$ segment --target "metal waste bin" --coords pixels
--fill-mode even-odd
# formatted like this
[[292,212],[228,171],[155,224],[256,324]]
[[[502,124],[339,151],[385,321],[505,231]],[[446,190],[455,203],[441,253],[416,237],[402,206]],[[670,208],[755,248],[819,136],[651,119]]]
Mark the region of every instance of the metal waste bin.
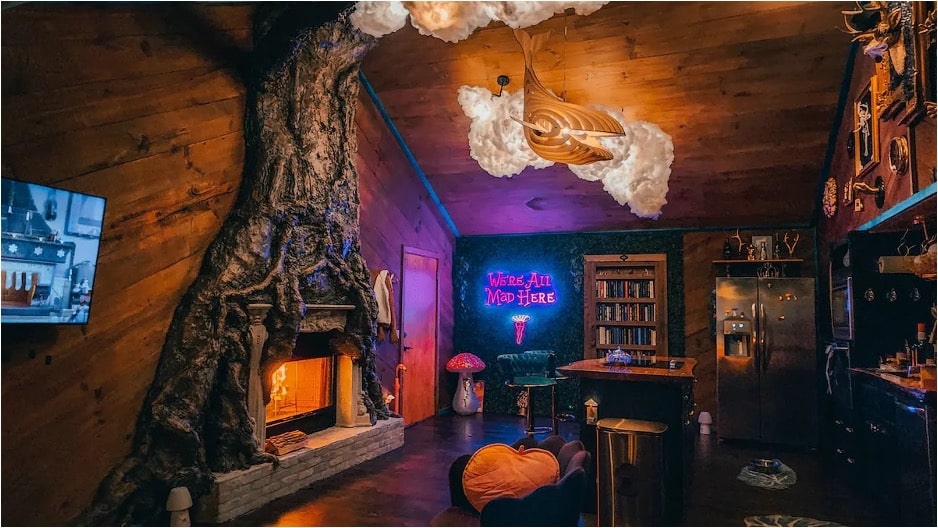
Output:
[[657,526],[663,524],[664,485],[665,477],[663,437],[668,425],[656,422],[615,418],[605,418],[597,421],[598,485],[598,526]]

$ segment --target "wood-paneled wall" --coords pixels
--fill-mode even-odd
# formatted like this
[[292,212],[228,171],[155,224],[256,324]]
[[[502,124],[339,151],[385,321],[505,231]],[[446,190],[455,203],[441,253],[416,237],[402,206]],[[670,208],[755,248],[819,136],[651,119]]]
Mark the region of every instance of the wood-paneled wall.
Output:
[[[402,249],[404,245],[440,254],[439,273],[438,397],[437,410],[451,406],[452,393],[447,391],[447,376],[452,377],[444,368],[445,363],[453,354],[453,301],[452,264],[454,237],[417,175],[402,152],[375,105],[363,89],[360,94],[357,114],[359,153],[356,163],[359,172],[361,205],[360,221],[362,253],[373,275],[382,269],[387,269],[397,277],[402,276]],[[378,345],[376,352],[376,363],[378,374],[386,391],[393,394],[395,370],[400,358],[400,344],[390,344],[387,339]],[[401,286],[398,282],[394,287],[394,308],[399,325],[401,305]]]
[[197,275],[205,248],[227,215],[241,181],[243,161],[244,87],[232,64],[234,58],[250,49],[252,8],[245,5],[140,4],[23,5],[4,9],[2,20],[2,176],[105,196],[107,203],[91,320],[87,326],[8,326],[2,328],[2,524],[53,525],[66,523],[87,506],[103,477],[128,451],[141,404],[148,389],[172,315],[183,292]]
[[[694,387],[695,399],[699,411],[709,411],[717,420],[716,379],[716,339],[713,320],[715,307],[713,303],[716,276],[726,276],[723,267],[714,265],[712,261],[723,259],[722,253],[725,240],[737,232],[723,232],[689,232],[684,235],[684,262],[685,356],[696,358],[698,362],[694,372],[697,382]],[[814,234],[814,229],[803,228],[786,231],[799,233],[799,238],[793,257],[803,259],[797,271],[797,276],[806,277],[816,277]],[[741,238],[748,243],[754,235],[769,235],[776,237],[780,233],[784,234],[786,230],[781,229],[777,231],[764,230],[740,231]],[[826,291],[823,287],[818,287],[819,296]],[[788,276],[796,276],[793,269]]]

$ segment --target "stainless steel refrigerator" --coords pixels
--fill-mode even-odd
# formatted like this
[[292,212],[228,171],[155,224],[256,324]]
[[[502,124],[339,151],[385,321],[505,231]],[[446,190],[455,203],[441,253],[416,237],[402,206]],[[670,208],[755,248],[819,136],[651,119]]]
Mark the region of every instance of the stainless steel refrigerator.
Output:
[[717,433],[721,439],[742,439],[801,446],[815,446],[817,442],[817,359],[815,323],[815,280],[810,278],[716,278],[717,359],[717,400],[718,410]]

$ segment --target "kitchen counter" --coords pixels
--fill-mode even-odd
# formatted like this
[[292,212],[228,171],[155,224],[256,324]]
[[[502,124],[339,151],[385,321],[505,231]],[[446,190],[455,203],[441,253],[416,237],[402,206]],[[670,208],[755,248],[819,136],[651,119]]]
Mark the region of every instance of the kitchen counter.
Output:
[[[667,461],[663,476],[665,488],[664,525],[681,525],[690,483],[695,429],[692,422],[694,410],[693,391],[694,381],[693,370],[697,362],[692,358],[674,357],[657,361],[654,366],[606,365],[604,359],[584,359],[556,369],[562,374],[579,379],[579,402],[591,400],[597,403],[596,420],[604,418],[620,418],[658,422],[667,426],[663,436],[664,457]],[[596,426],[580,417],[580,439],[593,458],[594,464],[599,464]],[[589,485],[590,498],[585,504],[596,504],[596,485]],[[675,368],[670,368],[669,360],[676,361]],[[589,478],[595,478],[595,468]]]
[[916,400],[932,406],[936,406],[936,386],[934,382],[924,385],[920,379],[916,378],[905,378],[892,374],[880,371],[879,369],[861,368],[851,368],[851,374],[855,376],[860,376],[866,380],[875,382],[877,379],[883,387],[911,397]]
[[686,383],[694,380],[693,371],[698,361],[692,358],[675,357],[669,359],[675,361],[678,367],[673,369],[666,368],[668,361],[658,361],[655,367],[615,365],[606,365],[604,359],[586,359],[574,362],[556,369],[565,375],[584,378],[618,381],[630,381],[663,382],[669,383],[682,382]]

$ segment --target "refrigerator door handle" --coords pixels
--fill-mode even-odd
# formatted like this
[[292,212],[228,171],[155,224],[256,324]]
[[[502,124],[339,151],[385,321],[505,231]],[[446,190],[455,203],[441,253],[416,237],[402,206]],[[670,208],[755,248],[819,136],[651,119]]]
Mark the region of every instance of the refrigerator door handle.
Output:
[[757,369],[758,371],[759,353],[759,334],[760,332],[759,323],[756,310],[756,303],[752,302],[750,314],[751,312],[753,319],[753,330],[751,340],[752,342],[753,354],[757,363]]
[[767,340],[766,337],[766,324],[764,304],[760,303],[759,322],[760,332],[759,330],[760,340],[760,360],[761,366],[760,370],[764,373],[767,372],[768,364],[768,351],[766,345]]

